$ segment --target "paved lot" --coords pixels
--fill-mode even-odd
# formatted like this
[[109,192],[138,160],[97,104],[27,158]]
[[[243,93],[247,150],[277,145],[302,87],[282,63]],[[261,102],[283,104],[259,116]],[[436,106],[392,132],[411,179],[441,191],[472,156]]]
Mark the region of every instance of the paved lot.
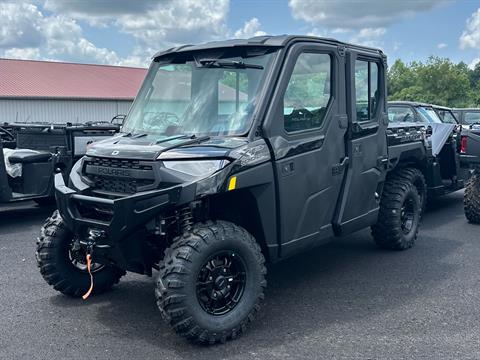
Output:
[[0,359],[231,359],[341,358],[357,359],[414,358],[480,359],[480,227],[467,224],[462,212],[462,192],[440,199],[425,216],[417,246],[407,252],[391,252],[379,250],[372,244],[368,231],[363,231],[284,262],[269,267],[267,299],[260,315],[247,334],[237,341],[213,347],[193,346],[175,335],[163,323],[153,301],[153,279],[129,274],[111,293],[92,298],[85,302],[64,297],[46,285],[37,270],[34,260],[34,246],[39,227],[49,212],[30,204],[0,210]]

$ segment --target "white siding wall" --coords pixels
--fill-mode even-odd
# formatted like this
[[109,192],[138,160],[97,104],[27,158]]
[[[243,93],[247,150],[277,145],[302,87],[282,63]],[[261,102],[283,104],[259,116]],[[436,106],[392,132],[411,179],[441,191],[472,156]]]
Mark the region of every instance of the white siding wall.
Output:
[[127,114],[132,101],[100,100],[54,100],[46,99],[42,100],[32,99],[0,99],[0,123],[7,122],[43,122],[56,123],[98,121],[109,121],[115,116],[119,114]]

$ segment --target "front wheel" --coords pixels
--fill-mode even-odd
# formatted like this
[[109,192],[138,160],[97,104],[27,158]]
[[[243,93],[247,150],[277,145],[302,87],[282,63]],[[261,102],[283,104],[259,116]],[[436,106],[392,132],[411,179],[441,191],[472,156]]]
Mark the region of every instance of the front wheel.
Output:
[[242,228],[231,223],[222,221],[197,224],[190,232],[176,239],[171,247],[166,250],[165,257],[161,263],[155,291],[157,303],[163,317],[177,333],[195,342],[208,343],[224,342],[239,336],[253,319],[264,297],[266,269],[264,265],[265,261],[259,246],[251,234]]
[[[56,290],[66,295],[74,297],[79,297],[86,293],[90,286],[90,276],[88,273],[85,259],[86,255],[84,251],[76,247],[73,234],[69,232],[64,223],[57,209],[42,227],[40,236],[37,242],[37,250],[36,254],[37,264],[44,279],[50,285]],[[93,263],[91,269],[94,282],[93,294],[98,294],[108,290],[119,281],[120,277],[126,273],[117,268],[96,263]]]

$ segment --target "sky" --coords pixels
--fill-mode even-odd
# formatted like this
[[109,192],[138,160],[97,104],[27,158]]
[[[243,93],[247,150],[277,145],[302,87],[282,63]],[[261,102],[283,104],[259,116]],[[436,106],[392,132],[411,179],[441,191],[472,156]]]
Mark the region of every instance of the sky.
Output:
[[190,44],[232,38],[246,38],[259,35],[304,34],[335,38],[339,40],[382,48],[387,55],[390,63],[399,58],[407,62],[418,60],[424,61],[431,55],[450,58],[454,62],[462,61],[473,67],[480,59],[480,0],[134,0],[56,0],[10,1],[0,0],[0,57],[75,62],[144,67],[148,66],[152,55],[159,50],[182,44]]

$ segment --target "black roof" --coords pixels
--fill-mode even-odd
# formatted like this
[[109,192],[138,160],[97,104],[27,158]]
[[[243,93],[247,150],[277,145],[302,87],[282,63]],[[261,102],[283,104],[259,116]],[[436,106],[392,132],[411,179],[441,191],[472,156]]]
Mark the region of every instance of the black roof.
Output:
[[438,105],[432,105],[434,108],[442,110],[452,111],[453,109],[449,107]]
[[[387,106],[390,105],[408,105],[415,106],[432,107],[438,109],[451,111],[456,110],[466,110],[464,109],[455,109],[448,107],[439,105],[424,103],[420,102],[406,101],[388,101]],[[476,109],[479,110],[480,110],[480,109]]]
[[294,42],[313,42],[346,47],[370,52],[385,57],[384,53],[379,49],[358,45],[351,44],[328,38],[310,36],[300,35],[280,35],[276,36],[259,36],[246,39],[234,39],[210,42],[196,45],[184,45],[157,52],[152,58],[156,58],[170,53],[174,53],[196,51],[219,48],[227,48],[251,46],[278,47],[284,47]]

